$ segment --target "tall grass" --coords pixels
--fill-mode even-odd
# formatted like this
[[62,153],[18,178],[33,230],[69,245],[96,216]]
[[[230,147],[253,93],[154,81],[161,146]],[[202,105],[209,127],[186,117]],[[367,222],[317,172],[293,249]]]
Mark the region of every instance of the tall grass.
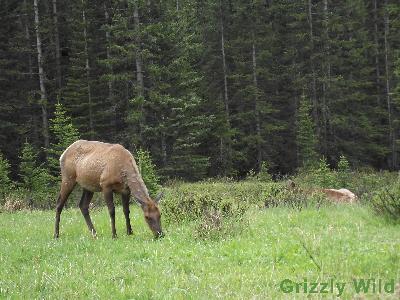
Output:
[[[350,283],[355,278],[380,278],[384,280],[394,279],[397,285],[400,280],[400,225],[388,222],[372,212],[369,206],[355,205],[304,206],[301,210],[285,204],[266,208],[264,204],[276,183],[248,182],[235,183],[209,182],[197,184],[179,184],[166,190],[165,202],[161,204],[166,238],[153,241],[152,234],[145,224],[140,208],[132,204],[133,237],[124,235],[125,223],[121,208],[117,208],[117,229],[120,238],[112,240],[107,209],[100,208],[91,213],[99,238],[91,238],[79,209],[66,209],[61,216],[61,236],[59,240],[52,240],[54,215],[52,211],[25,211],[0,213],[0,298],[57,299],[71,298],[76,299],[98,298],[105,299],[202,299],[207,298],[250,299],[270,299],[307,298],[305,294],[283,294],[278,285],[283,279],[317,281],[333,279]],[[373,299],[395,299],[396,294],[367,294],[358,296]],[[358,295],[351,289],[346,289],[341,299],[349,299]],[[224,203],[216,204],[220,200],[236,204],[246,209],[227,208]],[[205,221],[205,226],[217,226],[208,233],[201,225]],[[189,203],[195,205],[200,210],[189,211]],[[200,203],[206,203],[207,209],[202,210]],[[327,298],[336,297],[328,293]],[[219,217],[222,225],[217,224]]]

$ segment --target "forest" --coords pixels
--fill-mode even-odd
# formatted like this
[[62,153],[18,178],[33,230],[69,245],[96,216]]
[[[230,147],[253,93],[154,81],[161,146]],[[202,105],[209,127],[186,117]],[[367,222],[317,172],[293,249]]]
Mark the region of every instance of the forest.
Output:
[[[367,299],[400,299],[400,28],[400,0],[74,0],[0,0],[0,299],[306,299],[316,298]],[[125,155],[98,151],[85,162],[82,147],[63,164],[63,182],[60,177],[60,156],[68,146],[79,139],[121,144],[134,155],[135,160],[119,146],[114,146]],[[313,283],[332,282],[328,292],[306,290]],[[352,289],[352,283],[364,280],[374,288]],[[305,290],[298,292],[285,285],[288,281]],[[333,282],[347,286],[340,290]],[[78,172],[75,162],[83,162]]]
[[79,138],[122,144],[134,153],[144,151],[149,154],[163,178],[179,178],[192,181],[212,177],[227,177],[240,178],[251,172],[257,173],[266,167],[272,174],[290,174],[323,158],[334,168],[342,155],[356,168],[372,168],[380,170],[397,170],[399,165],[400,35],[400,3],[395,0],[348,0],[344,1],[288,0],[166,0],[74,0],[68,1],[46,0],[0,0],[0,147],[2,168],[8,168],[12,180],[21,180],[21,168],[34,165],[57,175],[58,157],[71,142]]

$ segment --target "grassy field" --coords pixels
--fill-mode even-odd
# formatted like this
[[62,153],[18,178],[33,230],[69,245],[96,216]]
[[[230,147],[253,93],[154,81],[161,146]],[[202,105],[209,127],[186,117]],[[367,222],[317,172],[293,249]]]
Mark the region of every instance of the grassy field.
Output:
[[[197,226],[195,221],[173,222],[164,225],[166,237],[160,240],[153,240],[151,233],[144,223],[141,209],[132,205],[133,236],[126,236],[122,208],[117,208],[117,230],[119,238],[112,241],[107,210],[102,208],[93,211],[92,216],[99,238],[94,239],[90,236],[80,211],[72,208],[64,211],[61,220],[61,236],[59,240],[52,240],[54,211],[23,211],[11,213],[0,213],[0,298],[51,299],[57,298],[150,299],[213,299],[217,298],[242,299],[271,299],[336,298],[339,292],[336,288],[326,294],[310,294],[302,292],[283,293],[279,285],[285,278],[295,282],[333,282],[346,283],[340,299],[357,297],[375,299],[398,299],[400,276],[400,225],[391,224],[374,215],[368,207],[359,205],[333,205],[325,207],[299,210],[282,207],[265,209],[254,206],[247,210],[241,229],[229,235],[211,239],[201,239],[195,234]],[[396,287],[394,293],[355,292],[353,279],[382,279],[384,283],[394,279]]]

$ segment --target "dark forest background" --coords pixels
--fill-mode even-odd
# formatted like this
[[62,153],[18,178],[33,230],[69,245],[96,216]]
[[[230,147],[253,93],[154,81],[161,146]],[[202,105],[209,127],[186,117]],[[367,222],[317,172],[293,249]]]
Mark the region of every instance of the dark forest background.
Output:
[[196,180],[212,176],[243,176],[251,170],[257,172],[266,166],[274,173],[287,174],[323,156],[334,167],[343,154],[353,166],[395,170],[399,167],[400,33],[400,3],[396,0],[350,0],[344,1],[286,0],[174,0],[160,1],[108,0],[104,1],[82,0],[61,1],[53,0],[0,0],[0,150],[11,166],[12,177],[17,178],[24,148],[39,154],[37,159],[46,166],[52,148],[65,136],[119,143],[136,153],[141,148],[149,151],[162,176]]

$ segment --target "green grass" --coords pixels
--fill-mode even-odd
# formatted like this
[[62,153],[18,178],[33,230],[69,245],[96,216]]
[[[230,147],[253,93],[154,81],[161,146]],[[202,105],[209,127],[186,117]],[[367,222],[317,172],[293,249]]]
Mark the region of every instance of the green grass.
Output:
[[[202,240],[195,237],[196,223],[190,222],[164,224],[166,238],[154,241],[151,232],[144,223],[142,213],[138,207],[132,206],[131,216],[134,236],[126,236],[124,218],[121,208],[117,209],[117,230],[119,238],[112,241],[107,209],[100,209],[91,213],[99,238],[91,238],[79,209],[66,209],[61,217],[60,239],[52,240],[54,211],[44,211],[0,213],[0,298],[46,298],[159,299],[213,299],[217,298],[256,299],[305,299],[308,294],[285,294],[279,288],[279,283],[286,278],[296,281],[322,281],[332,279],[349,284],[341,298],[349,299],[357,295],[349,283],[355,278],[380,278],[385,280],[394,279],[397,284],[400,280],[400,225],[391,224],[376,216],[365,206],[338,205],[316,209],[292,210],[287,208],[259,209],[254,207],[247,212],[243,230],[226,238]],[[365,298],[399,298],[394,294],[378,294],[368,293]],[[335,294],[327,294],[325,298],[335,298]],[[311,298],[322,298],[317,293]]]

